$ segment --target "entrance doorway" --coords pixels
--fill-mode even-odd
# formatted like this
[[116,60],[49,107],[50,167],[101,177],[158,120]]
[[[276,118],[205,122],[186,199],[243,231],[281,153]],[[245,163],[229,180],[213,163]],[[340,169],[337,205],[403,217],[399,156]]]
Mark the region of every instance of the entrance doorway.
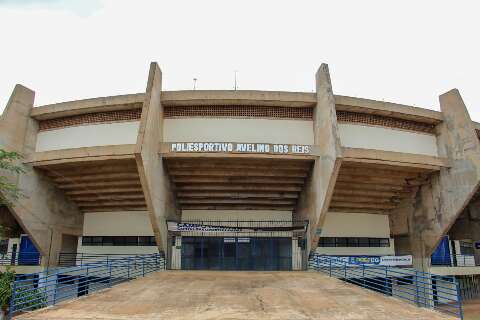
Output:
[[254,270],[263,271],[286,270],[292,270],[292,239],[285,237],[182,237],[182,249],[181,266],[183,270]]

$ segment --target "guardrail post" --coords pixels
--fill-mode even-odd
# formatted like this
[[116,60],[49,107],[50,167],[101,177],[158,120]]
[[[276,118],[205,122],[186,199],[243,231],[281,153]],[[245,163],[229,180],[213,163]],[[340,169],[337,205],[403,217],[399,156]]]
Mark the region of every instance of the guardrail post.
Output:
[[112,264],[110,263],[107,264],[109,268],[109,285],[111,288],[112,282]]
[[[53,303],[51,304],[55,305],[56,304],[56,300],[58,287],[58,273],[55,277],[54,289],[53,298]],[[48,285],[47,283],[46,287]]]
[[459,316],[461,320],[465,319],[464,318],[463,310],[462,305],[462,299],[461,295],[458,281],[456,277],[454,277],[453,280],[454,280],[457,296],[457,300],[459,312]]
[[419,287],[418,289],[418,270],[415,270],[415,279],[416,295],[416,299],[415,299],[418,307],[419,305],[420,307]]
[[344,273],[345,281],[347,278],[347,265],[345,261],[344,263]]
[[367,286],[366,285],[365,274],[365,266],[366,265],[362,264],[362,279],[363,287]]
[[332,261],[330,257],[329,259],[329,275],[331,278],[332,274]]
[[128,280],[130,280],[130,257],[128,257],[127,264],[128,264],[127,279]]
[[[388,266],[385,266],[385,277],[384,281],[385,291],[388,292]],[[385,294],[387,294],[386,292]]]
[[142,274],[144,278],[145,276],[145,257],[142,257]]

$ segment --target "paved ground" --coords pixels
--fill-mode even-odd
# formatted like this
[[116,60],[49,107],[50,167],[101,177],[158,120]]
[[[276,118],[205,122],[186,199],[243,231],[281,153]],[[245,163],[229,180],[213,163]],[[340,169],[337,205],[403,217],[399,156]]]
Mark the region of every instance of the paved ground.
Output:
[[464,313],[464,319],[467,320],[480,320],[480,299],[475,299],[471,300],[466,300],[464,303],[464,309],[463,307]]
[[150,319],[181,320],[260,319],[281,320],[302,319],[323,319],[327,320],[346,319],[350,320],[371,319],[405,320],[410,319],[438,320],[451,318],[429,310],[421,309],[397,300],[312,272],[257,272],[170,271],[156,273],[142,279],[119,285],[101,292],[47,309],[19,316],[14,319],[98,319],[139,320]]

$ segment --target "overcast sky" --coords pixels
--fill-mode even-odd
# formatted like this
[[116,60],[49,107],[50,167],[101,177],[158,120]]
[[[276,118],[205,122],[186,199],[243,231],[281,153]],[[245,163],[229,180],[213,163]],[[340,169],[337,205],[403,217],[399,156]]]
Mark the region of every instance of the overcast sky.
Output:
[[329,63],[334,93],[408,104],[438,110],[438,95],[453,88],[459,89],[474,120],[480,121],[480,6],[477,1],[357,1],[260,1],[236,0],[204,1],[38,0],[0,0],[0,112],[4,108],[15,84],[20,83],[36,91],[36,105],[93,97],[141,92],[145,90],[149,61],[157,61],[163,70],[163,89],[168,90],[192,89],[194,78],[198,78],[197,89],[233,89],[234,71],[238,70],[238,89],[302,91],[314,91],[314,74],[322,62]]

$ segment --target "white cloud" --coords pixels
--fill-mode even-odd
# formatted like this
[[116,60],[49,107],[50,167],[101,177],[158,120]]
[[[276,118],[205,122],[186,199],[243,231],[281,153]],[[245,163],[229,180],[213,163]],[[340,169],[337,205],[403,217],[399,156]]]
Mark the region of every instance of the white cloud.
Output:
[[478,33],[480,22],[477,18],[478,6],[474,1],[299,1],[140,1],[100,0],[91,2],[80,11],[71,1],[57,0],[46,6],[25,6],[0,3],[0,38],[3,44],[0,53],[0,110],[5,105],[15,83],[21,83],[37,91],[36,105],[68,100],[145,91],[149,61],[158,61],[163,71],[165,89],[190,89],[196,76],[199,89],[231,89],[233,85],[233,72],[238,69],[239,89],[313,91],[315,71],[322,62],[329,63],[335,93],[396,102],[438,109],[438,95],[455,87],[460,90],[474,119],[480,122],[480,92],[477,88],[477,76],[480,72]]

